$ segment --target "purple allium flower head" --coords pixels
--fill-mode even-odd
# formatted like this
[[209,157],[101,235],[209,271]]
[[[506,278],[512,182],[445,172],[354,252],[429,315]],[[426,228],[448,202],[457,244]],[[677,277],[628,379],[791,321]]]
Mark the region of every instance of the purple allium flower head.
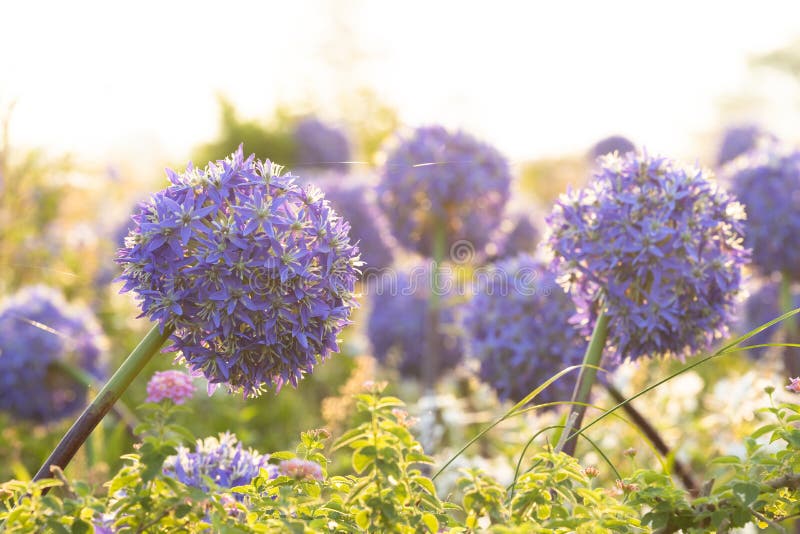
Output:
[[168,171],[171,185],[141,205],[134,217],[135,227],[126,240],[126,248],[119,250],[118,260],[124,267],[122,291],[135,291],[145,315],[162,326],[174,326],[172,350],[177,350],[193,372],[201,372],[209,381],[210,390],[223,383],[232,391],[243,390],[247,396],[256,396],[269,386],[295,385],[321,359],[338,350],[337,335],[349,321],[350,312],[356,305],[353,292],[359,273],[358,249],[349,241],[349,224],[337,215],[316,187],[300,188],[289,174],[281,176],[271,163],[244,159],[241,148],[228,159],[209,164],[204,170],[189,167],[183,175]]
[[103,377],[107,343],[97,321],[88,309],[68,304],[60,292],[45,286],[32,286],[21,290],[0,304],[0,410],[6,411],[16,418],[40,422],[49,422],[70,415],[85,406],[87,389],[58,366],[56,362],[62,362],[80,369],[99,379]]
[[345,175],[335,173],[325,175],[315,182],[322,190],[333,208],[351,225],[351,240],[357,243],[361,259],[365,265],[363,270],[374,271],[387,268],[392,265],[399,246],[391,232],[385,216],[378,206],[374,189],[370,183],[352,179]]
[[507,161],[496,149],[463,132],[452,133],[439,126],[417,128],[410,137],[402,140],[388,156],[378,188],[379,200],[389,220],[393,233],[401,244],[428,257],[432,254],[434,230],[437,226],[444,225],[448,248],[461,239],[470,242],[476,251],[486,245],[492,232],[501,223],[505,206],[510,194],[511,173]]
[[343,172],[347,172],[351,155],[350,146],[346,136],[342,131],[326,124],[314,117],[308,117],[299,121],[295,126],[294,137],[297,148],[297,163],[302,166],[313,167],[336,170]]
[[182,404],[194,394],[195,388],[192,377],[187,373],[175,370],[166,370],[168,371],[156,372],[147,383],[147,402],[159,402],[165,399],[169,399],[176,404]]
[[277,467],[268,463],[269,455],[263,455],[252,449],[244,449],[234,434],[227,432],[219,434],[219,438],[211,437],[197,440],[194,452],[183,446],[178,448],[176,455],[170,456],[165,460],[163,467],[164,473],[187,485],[207,491],[211,489],[204,477],[210,478],[219,488],[228,489],[236,486],[249,484],[259,473],[262,468],[267,469],[273,479],[277,474]]
[[534,253],[536,249],[541,236],[539,230],[531,217],[523,213],[518,213],[513,215],[501,225],[497,237],[494,239],[497,253],[492,255],[494,261],[506,258],[510,258],[523,253]]
[[603,139],[596,143],[592,148],[589,155],[591,160],[594,161],[599,157],[607,154],[616,152],[620,155],[636,150],[635,144],[628,139],[622,136],[614,135]]
[[750,258],[742,243],[744,211],[739,203],[718,187],[706,170],[685,168],[666,158],[642,153],[630,152],[621,157],[613,154],[600,159],[592,180],[585,188],[561,196],[548,220],[547,246],[554,255],[553,268],[559,275],[559,281],[570,293],[578,311],[572,319],[586,335],[590,334],[601,306],[609,320],[608,352],[617,360],[660,355],[683,355],[704,349],[727,332],[742,278],[742,267]]
[[717,165],[721,166],[733,160],[737,157],[757,147],[761,141],[775,141],[775,137],[754,124],[729,127],[724,133],[717,157]]
[[[780,283],[775,281],[767,281],[751,294],[743,305],[744,311],[740,326],[742,333],[748,332],[776,318],[782,314],[780,299]],[[780,324],[776,324],[753,336],[746,341],[743,345],[757,345],[773,342],[773,335],[780,330]],[[762,356],[767,350],[767,346],[748,350],[749,355],[756,358]],[[800,307],[800,293],[793,289],[792,298],[794,307]]]
[[724,172],[731,185],[731,190],[745,206],[747,214],[747,224],[745,234],[745,245],[751,248],[754,266],[763,274],[768,276],[776,272],[785,273],[794,279],[800,278],[800,151],[788,149],[773,143],[747,153],[724,168]]
[[[501,399],[517,402],[554,375],[565,368],[582,362],[587,342],[570,326],[569,321],[575,310],[572,300],[557,283],[553,274],[548,272],[542,264],[525,253],[492,265],[481,271],[473,298],[464,307],[462,321],[468,354],[480,360],[480,378],[495,389]],[[568,375],[558,379],[536,398],[537,403],[571,400],[576,375]]]
[[[374,355],[380,362],[395,364],[401,375],[410,378],[421,378],[425,368],[423,358],[427,358],[430,323],[428,315],[428,303],[431,290],[430,265],[419,265],[409,270],[395,270],[373,281],[368,290],[372,307],[367,327],[367,335],[371,343]],[[436,358],[435,375],[439,376],[457,366],[461,360],[463,353],[460,341],[450,327],[454,324],[454,309],[445,302],[440,314],[437,346],[441,348]],[[443,273],[433,289],[440,292],[445,300],[453,291],[452,281]]]
[[315,480],[320,481],[324,480],[322,468],[318,463],[311,461],[295,458],[293,459],[281,461],[278,467],[278,474],[299,480]]

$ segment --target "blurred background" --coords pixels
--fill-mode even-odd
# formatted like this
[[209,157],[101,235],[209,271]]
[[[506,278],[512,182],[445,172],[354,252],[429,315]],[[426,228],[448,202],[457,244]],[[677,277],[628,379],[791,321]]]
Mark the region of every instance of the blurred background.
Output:
[[[113,251],[120,245],[133,204],[165,185],[164,166],[182,170],[190,160],[199,164],[228,155],[243,141],[247,152],[275,160],[301,176],[306,168],[333,167],[341,160],[303,160],[294,132],[310,116],[347,135],[351,172],[376,175],[395,133],[429,123],[463,129],[498,148],[511,161],[517,204],[541,206],[544,213],[557,194],[584,181],[592,163],[587,156],[598,140],[618,133],[649,150],[715,168],[723,132],[732,125],[754,124],[792,143],[800,138],[800,6],[795,2],[672,2],[663,6],[633,1],[540,3],[520,2],[407,1],[400,4],[354,0],[283,2],[138,2],[134,7],[97,1],[55,2],[0,2],[0,294],[6,295],[26,285],[42,283],[60,288],[69,300],[91,307],[111,342],[110,369],[120,362],[148,327],[128,295],[120,296]],[[365,379],[381,375],[361,334],[345,335],[344,357],[335,356],[294,390],[248,402],[220,393],[195,398],[193,411],[210,417],[186,422],[200,437],[234,427],[242,441],[263,451],[290,448],[300,431],[323,425],[335,428],[351,406],[349,397]],[[683,444],[682,456],[699,467],[712,449],[724,452],[749,423],[764,377],[753,373],[744,360],[730,362],[731,375],[709,388],[703,372],[688,374],[675,387],[685,401],[675,403],[675,392],[666,390],[648,404],[670,439]],[[451,377],[438,398],[410,411],[434,414],[439,431],[424,438],[443,456],[493,418],[498,405],[468,373]],[[0,413],[0,479],[29,477],[70,422],[27,424]],[[103,481],[132,443],[123,426],[110,422],[92,437],[99,452],[76,460],[94,481]],[[531,428],[519,420],[492,444],[484,444],[472,461],[489,463]],[[697,419],[697,429],[683,431],[687,413],[717,409],[713,428],[727,427],[730,439],[703,429],[709,421]],[[647,367],[620,373],[627,393],[647,382]],[[125,395],[131,407],[144,400],[144,378]],[[639,438],[630,431],[605,434],[630,446]],[[419,386],[396,383],[403,397],[413,402]],[[146,373],[171,367],[171,355],[151,364]],[[731,389],[741,392],[739,407],[728,404]],[[648,365],[663,373],[672,363],[657,361]]]

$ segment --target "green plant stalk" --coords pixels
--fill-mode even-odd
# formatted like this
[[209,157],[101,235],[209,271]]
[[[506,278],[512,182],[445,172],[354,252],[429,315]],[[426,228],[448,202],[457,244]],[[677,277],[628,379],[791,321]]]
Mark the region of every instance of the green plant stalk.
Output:
[[444,222],[438,220],[434,227],[434,232],[432,248],[432,257],[433,263],[430,275],[430,279],[428,307],[428,317],[425,343],[427,348],[426,355],[423,361],[422,372],[423,383],[428,391],[433,390],[436,379],[437,364],[441,356],[440,352],[441,348],[439,333],[441,298],[438,286],[439,274],[442,263],[444,259],[446,243],[446,230]]
[[[791,287],[792,278],[785,271],[781,276],[779,291],[779,300],[781,313],[787,313],[794,309]],[[796,352],[784,347],[782,353],[782,357],[784,364],[784,368],[790,377],[800,376],[800,359]],[[789,343],[794,342],[797,338],[797,325],[796,318],[787,319],[783,324],[784,340]]]
[[130,354],[68,431],[33,478],[36,481],[51,477],[50,466],[58,466],[63,470],[94,429],[108,412],[123,393],[172,333],[173,328],[165,328],[162,334],[157,324],[145,336],[139,344]]
[[[89,389],[100,391],[103,385],[92,375],[83,369],[77,366],[62,360],[58,360],[52,363],[82,385]],[[111,410],[125,425],[130,435],[134,437],[134,430],[139,423],[138,419],[130,409],[126,406],[124,402],[120,401],[112,406]]]
[[581,427],[592,386],[595,380],[608,334],[608,318],[602,311],[597,318],[590,342],[586,350],[583,362],[573,394],[572,399],[573,404],[567,420],[567,426],[562,434],[567,436],[562,449],[564,453],[573,456],[575,452],[577,441],[577,435],[572,435],[572,429]]

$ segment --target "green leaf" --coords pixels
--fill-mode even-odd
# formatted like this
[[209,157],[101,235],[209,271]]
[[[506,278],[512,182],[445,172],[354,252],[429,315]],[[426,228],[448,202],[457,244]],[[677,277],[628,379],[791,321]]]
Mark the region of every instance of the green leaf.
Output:
[[754,502],[758,497],[760,493],[760,488],[757,483],[740,482],[733,485],[733,490],[737,497],[741,499],[745,506],[748,506]]
[[364,531],[366,531],[369,524],[369,515],[367,510],[362,510],[355,516],[355,520],[357,525]]
[[439,523],[437,519],[432,513],[426,513],[422,515],[422,520],[428,528],[430,532],[435,533],[439,532]]
[[717,457],[711,460],[711,464],[740,464],[741,460],[739,457],[730,455],[723,456]]

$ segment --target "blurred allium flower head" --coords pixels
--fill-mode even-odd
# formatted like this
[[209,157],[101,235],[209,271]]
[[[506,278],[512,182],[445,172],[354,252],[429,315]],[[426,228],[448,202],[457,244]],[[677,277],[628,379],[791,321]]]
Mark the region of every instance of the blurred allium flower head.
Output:
[[244,160],[241,148],[230,157],[199,169],[190,166],[182,175],[168,170],[171,185],[141,205],[134,217],[134,226],[116,260],[124,266],[122,291],[135,291],[145,315],[163,327],[174,327],[173,345],[193,372],[201,372],[209,381],[210,390],[223,383],[232,391],[243,390],[247,396],[256,396],[269,386],[295,385],[321,359],[338,350],[337,335],[349,321],[350,312],[356,305],[353,292],[359,273],[358,249],[349,241],[349,224],[337,215],[316,187],[299,188],[290,175],[278,175],[279,169],[268,161]]
[[348,170],[351,153],[349,142],[344,132],[325,123],[314,117],[308,117],[301,120],[295,125],[294,136],[297,153],[297,163],[302,166],[339,170],[344,173]]
[[737,157],[755,148],[762,142],[768,142],[776,140],[774,136],[755,125],[749,124],[730,127],[724,133],[717,157],[717,165],[721,166],[733,160]]
[[319,177],[315,183],[324,193],[326,198],[337,213],[351,224],[351,240],[357,244],[365,271],[373,271],[387,268],[392,265],[399,246],[391,232],[385,216],[378,205],[374,187],[370,182],[339,173],[329,173]]
[[[502,400],[508,399],[517,402],[564,368],[582,363],[587,342],[570,326],[569,321],[575,310],[572,300],[556,282],[554,274],[548,272],[543,264],[525,253],[490,266],[476,275],[477,284],[473,298],[464,307],[462,321],[468,354],[480,360],[480,378],[494,388]],[[570,400],[574,387],[575,373],[560,378],[539,394],[534,402],[541,403]]]
[[533,254],[536,250],[541,236],[540,232],[532,217],[525,213],[515,213],[505,220],[501,225],[488,248],[493,246],[495,253],[487,255],[494,261],[506,258],[510,258],[523,253]]
[[[438,335],[437,345],[440,349],[436,357],[434,372],[437,377],[457,366],[460,362],[463,354],[460,340],[453,330],[455,320],[453,307],[445,301],[453,293],[453,283],[445,271],[432,288],[430,266],[421,264],[407,270],[395,270],[373,281],[368,289],[370,294],[371,310],[367,327],[367,335],[372,346],[374,356],[381,362],[395,365],[402,376],[410,378],[422,378],[425,367],[424,358],[430,357],[427,341],[432,334]],[[443,295],[443,307],[440,311],[439,328],[437,332],[430,332],[431,325],[428,315],[428,302],[432,289]]]
[[622,136],[617,135],[613,135],[599,141],[591,148],[589,155],[591,161],[595,161],[598,158],[607,154],[616,152],[621,156],[628,152],[635,151],[636,148],[632,141]]
[[169,399],[176,404],[182,404],[194,394],[195,388],[192,377],[187,373],[175,370],[166,370],[168,371],[155,372],[147,384],[147,402],[159,402],[166,399]]
[[278,467],[278,474],[299,480],[315,480],[320,481],[324,480],[322,468],[318,463],[311,461],[295,458],[293,459],[281,461]]
[[475,249],[482,249],[487,243],[492,232],[501,222],[510,191],[511,176],[508,162],[496,149],[464,132],[452,133],[439,126],[417,128],[410,136],[403,139],[388,155],[378,189],[379,200],[389,220],[393,232],[401,244],[427,257],[432,254],[435,229],[443,225],[448,247],[461,239],[470,242]]
[[[780,300],[780,283],[775,281],[768,281],[761,284],[756,291],[752,292],[743,305],[744,311],[739,327],[742,333],[748,332],[782,315]],[[749,338],[743,345],[756,345],[774,342],[773,337],[780,329],[780,324],[776,324]],[[760,357],[768,351],[768,346],[748,350],[749,356]],[[792,292],[793,305],[800,308],[800,295],[795,288]]]
[[197,440],[194,452],[185,447],[179,447],[176,455],[170,456],[165,460],[163,467],[164,473],[187,485],[207,491],[211,489],[204,477],[208,477],[220,488],[228,489],[236,486],[249,484],[259,473],[262,468],[267,469],[273,479],[277,474],[276,468],[268,463],[269,455],[263,455],[252,449],[244,449],[234,434],[228,432],[219,434],[219,438],[213,437]]
[[745,206],[747,214],[747,224],[745,234],[745,246],[752,248],[753,265],[763,274],[768,276],[776,272],[785,273],[793,279],[800,279],[800,152],[775,143],[768,143],[736,159],[724,168],[725,177],[730,181],[732,191]]
[[16,418],[40,422],[49,422],[71,415],[85,406],[87,388],[72,377],[58,365],[59,361],[81,370],[99,379],[104,376],[107,342],[96,319],[87,308],[68,304],[60,292],[52,288],[40,285],[24,288],[0,303],[0,408]]
[[667,158],[629,151],[625,156],[611,155],[601,158],[592,180],[585,188],[561,196],[548,220],[547,245],[554,256],[553,267],[559,275],[559,282],[568,290],[578,310],[572,320],[586,335],[590,334],[601,307],[609,319],[608,351],[618,360],[660,355],[685,355],[705,348],[727,332],[742,278],[742,267],[750,258],[742,243],[744,212],[741,205],[716,185],[708,171],[683,167]]

